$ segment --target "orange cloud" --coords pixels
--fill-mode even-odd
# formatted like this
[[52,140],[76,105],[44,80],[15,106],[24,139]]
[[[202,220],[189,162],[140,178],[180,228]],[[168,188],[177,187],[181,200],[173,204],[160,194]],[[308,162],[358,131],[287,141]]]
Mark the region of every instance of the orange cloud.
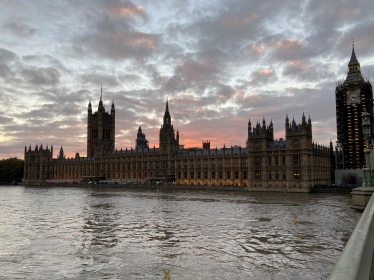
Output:
[[284,39],[286,40],[276,42],[276,46],[280,48],[289,50],[293,49],[297,46],[299,46],[303,44],[303,42],[304,41],[291,38],[287,38],[289,39]]
[[304,62],[300,60],[296,60],[292,61],[287,61],[287,64],[292,67],[296,68],[303,71],[307,71],[312,67],[310,66],[309,66]]
[[258,73],[264,75],[268,75],[274,72],[272,71],[274,70],[259,70]]
[[112,14],[120,15],[123,16],[127,16],[138,15],[144,13],[143,7],[141,6],[136,6],[132,4],[128,4],[127,6],[123,7],[113,7],[109,8],[109,12]]
[[265,47],[263,46],[258,45],[254,45],[253,44],[252,49],[258,53],[262,53],[265,49]]
[[135,31],[131,33],[124,33],[118,32],[111,36],[116,40],[120,40],[124,43],[128,45],[144,45],[148,47],[149,48],[154,48],[156,44],[156,41],[154,36],[141,31]]

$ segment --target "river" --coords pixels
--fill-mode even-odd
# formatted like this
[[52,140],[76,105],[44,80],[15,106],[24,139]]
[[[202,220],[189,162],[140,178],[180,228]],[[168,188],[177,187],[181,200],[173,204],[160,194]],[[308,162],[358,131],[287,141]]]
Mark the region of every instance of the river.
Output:
[[357,222],[356,213],[350,209],[351,196],[341,194],[234,192],[171,190],[142,190],[109,188],[0,186],[0,279],[164,279],[169,270],[170,279],[312,279],[326,279],[339,257]]

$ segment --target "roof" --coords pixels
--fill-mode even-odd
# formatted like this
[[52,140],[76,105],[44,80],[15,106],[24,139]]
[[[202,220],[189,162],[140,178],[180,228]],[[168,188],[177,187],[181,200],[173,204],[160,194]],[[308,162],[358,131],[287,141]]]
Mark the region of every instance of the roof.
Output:
[[210,156],[221,156],[226,155],[224,156],[231,155],[248,154],[247,148],[242,148],[236,145],[231,148],[211,149],[210,150],[198,148],[191,151],[192,150],[185,149],[178,151],[173,155],[176,157],[194,157],[209,156],[210,153]]
[[271,141],[267,144],[267,148],[281,148],[286,147],[286,141]]
[[344,84],[354,83],[361,82],[365,82],[365,81],[360,72],[350,72],[352,73],[348,73],[346,80],[345,79]]
[[348,66],[351,66],[359,64],[359,63],[357,59],[355,53],[354,48],[353,46],[351,58],[349,63]]

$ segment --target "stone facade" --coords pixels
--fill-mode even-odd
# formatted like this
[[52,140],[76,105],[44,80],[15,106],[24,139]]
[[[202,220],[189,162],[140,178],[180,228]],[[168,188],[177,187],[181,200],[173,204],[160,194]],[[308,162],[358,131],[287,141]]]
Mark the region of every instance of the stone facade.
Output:
[[[312,126],[310,116],[307,122],[303,114],[301,124],[296,124],[295,120],[290,121],[286,116],[285,129],[286,139],[275,140],[273,134],[273,125],[271,121],[268,126],[264,118],[262,125],[258,123],[252,128],[250,120],[248,124],[248,137],[246,147],[236,146],[210,149],[210,141],[203,142],[203,148],[196,148],[184,149],[179,144],[179,132],[174,130],[167,102],[159,137],[159,148],[150,148],[139,145],[137,149],[114,150],[114,118],[101,126],[99,121],[92,121],[91,102],[88,111],[88,134],[91,134],[98,124],[98,138],[87,137],[88,157],[80,157],[78,152],[74,158],[65,158],[61,147],[59,156],[53,160],[53,149],[50,150],[36,147],[34,151],[25,148],[25,183],[33,184],[42,182],[48,179],[73,180],[80,180],[84,178],[104,178],[108,180],[139,180],[143,182],[153,181],[162,179],[185,185],[227,185],[248,187],[253,190],[292,191],[306,192],[314,185],[331,183],[332,163],[332,148],[314,144],[312,140]],[[99,107],[103,116],[109,116],[105,111],[100,100]],[[109,139],[104,138],[100,131],[109,130]],[[114,116],[114,105],[110,116]]]

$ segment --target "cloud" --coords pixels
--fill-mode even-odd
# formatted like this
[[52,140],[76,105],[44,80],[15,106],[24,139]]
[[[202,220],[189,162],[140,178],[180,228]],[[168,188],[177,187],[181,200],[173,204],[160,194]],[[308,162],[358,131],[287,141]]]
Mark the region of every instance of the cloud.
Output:
[[322,80],[327,77],[333,77],[334,73],[329,71],[329,65],[320,63],[313,63],[309,61],[305,60],[295,60],[291,61],[287,61],[287,64],[283,71],[282,75],[291,77],[300,81],[313,81]]
[[148,33],[140,30],[136,30],[132,24],[131,21],[126,18],[115,18],[107,16],[103,16],[101,19],[93,20],[85,34],[79,35],[73,38],[73,44],[77,54],[82,53],[82,48],[87,49],[100,57],[115,60],[132,59],[139,60],[143,60],[151,56],[156,48],[159,46],[159,39],[157,35]]
[[63,72],[67,73],[71,72],[64,66],[60,60],[52,57],[53,56],[47,55],[24,55],[26,56],[22,56],[22,60],[30,65],[46,67],[53,67],[58,69]]
[[0,49],[0,62],[6,64],[17,62],[19,61],[19,58],[17,54],[8,50],[1,48]]
[[266,49],[265,46],[261,45],[251,44],[247,44],[249,45],[244,46],[243,50],[246,56],[252,60],[257,60],[262,56],[264,55]]
[[11,69],[11,68],[6,65],[0,64],[0,77],[7,78],[14,77],[14,73]]
[[60,77],[61,76],[60,72],[56,69],[48,67],[49,68],[39,68],[33,67],[35,68],[25,68],[21,71],[20,75],[30,83],[34,85],[55,85],[59,83]]
[[251,73],[251,84],[258,85],[262,85],[271,82],[275,82],[278,78],[274,70],[270,69],[262,69]]
[[7,1],[0,11],[0,29],[3,35],[0,41],[0,99],[3,105],[0,110],[2,146],[12,151],[25,141],[33,143],[44,141],[63,143],[66,152],[73,154],[77,151],[84,155],[88,100],[92,99],[93,108],[97,109],[101,82],[104,89],[103,100],[107,108],[113,99],[116,106],[116,147],[133,146],[138,126],[142,125],[149,141],[157,146],[159,128],[165,108],[165,101],[167,95],[174,126],[180,129],[181,144],[201,147],[201,139],[210,138],[214,146],[244,143],[246,138],[246,127],[249,116],[255,122],[265,116],[268,123],[272,117],[276,134],[284,136],[284,120],[287,113],[300,121],[303,111],[312,117],[315,141],[323,141],[336,135],[335,112],[335,80],[345,75],[351,52],[351,38],[355,39],[355,48],[364,76],[374,76],[374,41],[372,12],[374,1],[338,2],[333,0],[299,1],[286,0],[282,1],[273,0],[257,2],[243,0],[211,2],[203,1],[157,1],[93,0],[88,3],[83,1],[51,2],[47,5],[32,1],[21,2]]
[[96,85],[96,87],[99,87],[101,82],[102,83],[106,86],[112,87],[115,86],[119,86],[119,84],[116,76],[107,74],[91,73],[93,74],[82,74],[77,77],[80,83],[86,84],[88,83],[94,85]]
[[305,46],[307,45],[303,41],[299,39],[288,38],[286,39],[277,41],[272,43],[275,48],[274,52],[273,53],[273,57],[278,60],[292,60],[305,58],[307,56]]
[[22,19],[18,18],[14,18],[12,19],[8,19],[1,27],[8,31],[20,38],[25,38],[32,37],[37,31],[38,30],[32,27],[31,27],[26,24],[22,23]]
[[135,6],[132,2],[128,1],[123,2],[125,3],[118,1],[106,1],[104,4],[110,14],[122,16],[127,17],[139,17],[143,19],[144,20],[148,20],[148,16],[143,6]]

